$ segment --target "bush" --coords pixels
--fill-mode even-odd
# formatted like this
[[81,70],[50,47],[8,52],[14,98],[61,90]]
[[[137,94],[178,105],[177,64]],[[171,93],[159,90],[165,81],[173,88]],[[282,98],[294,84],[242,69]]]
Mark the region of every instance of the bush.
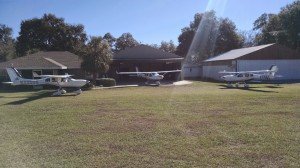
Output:
[[104,87],[108,87],[117,85],[116,84],[116,83],[115,79],[111,78],[99,78],[101,79],[96,79],[96,86],[98,86],[102,85]]
[[91,83],[90,83],[86,84],[86,85],[82,87],[82,90],[87,91],[85,90],[90,90],[95,86]]

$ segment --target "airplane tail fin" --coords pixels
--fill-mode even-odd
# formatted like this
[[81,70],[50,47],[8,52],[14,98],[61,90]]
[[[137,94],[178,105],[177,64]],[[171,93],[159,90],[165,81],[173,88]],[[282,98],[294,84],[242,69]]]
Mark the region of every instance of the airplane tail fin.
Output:
[[269,70],[273,72],[277,72],[278,71],[278,67],[276,65],[272,65]]
[[269,70],[270,70],[270,74],[271,78],[275,78],[275,73],[278,72],[278,67],[276,65],[272,65]]
[[32,72],[34,78],[40,77],[41,76],[36,73],[37,72]]
[[17,80],[21,79],[22,77],[18,71],[14,68],[6,68],[6,70],[8,74],[11,81],[11,82],[15,82]]

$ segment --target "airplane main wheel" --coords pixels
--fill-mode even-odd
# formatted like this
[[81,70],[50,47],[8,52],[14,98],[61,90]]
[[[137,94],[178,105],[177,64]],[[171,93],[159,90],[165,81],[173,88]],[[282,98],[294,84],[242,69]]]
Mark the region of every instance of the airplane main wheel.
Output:
[[80,89],[77,90],[73,93],[76,93],[78,95],[82,93],[82,90]]
[[156,81],[156,85],[159,86],[160,86],[160,82],[158,81]]
[[53,96],[58,96],[62,95],[61,90],[58,90],[51,95]]
[[61,94],[66,94],[67,93],[66,90],[62,89],[61,90]]

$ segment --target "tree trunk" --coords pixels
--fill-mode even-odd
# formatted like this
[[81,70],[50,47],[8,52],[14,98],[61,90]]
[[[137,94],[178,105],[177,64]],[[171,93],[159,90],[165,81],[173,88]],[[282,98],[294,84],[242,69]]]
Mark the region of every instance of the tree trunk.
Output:
[[97,74],[97,72],[94,72],[93,75],[93,83],[96,84]]

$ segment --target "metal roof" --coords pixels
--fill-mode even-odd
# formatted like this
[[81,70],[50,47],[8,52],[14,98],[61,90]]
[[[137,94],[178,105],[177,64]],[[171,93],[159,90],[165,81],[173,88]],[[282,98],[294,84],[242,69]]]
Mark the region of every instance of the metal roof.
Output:
[[141,45],[131,48],[127,48],[117,53],[113,56],[113,60],[182,60],[183,58],[177,55],[159,50],[149,46],[145,45]]
[[227,52],[212,58],[205,60],[204,62],[220,61],[227,60],[233,60],[246,55],[257,51],[270,46],[274,45],[276,43],[271,43],[273,44],[269,44],[257,46],[245,48],[231,50]]
[[50,51],[46,52],[39,52],[25,56],[10,60],[9,61],[0,63],[0,69],[4,69],[13,65],[15,68],[20,69],[75,69],[80,68],[81,64],[82,61],[80,57],[74,54],[67,51]]

